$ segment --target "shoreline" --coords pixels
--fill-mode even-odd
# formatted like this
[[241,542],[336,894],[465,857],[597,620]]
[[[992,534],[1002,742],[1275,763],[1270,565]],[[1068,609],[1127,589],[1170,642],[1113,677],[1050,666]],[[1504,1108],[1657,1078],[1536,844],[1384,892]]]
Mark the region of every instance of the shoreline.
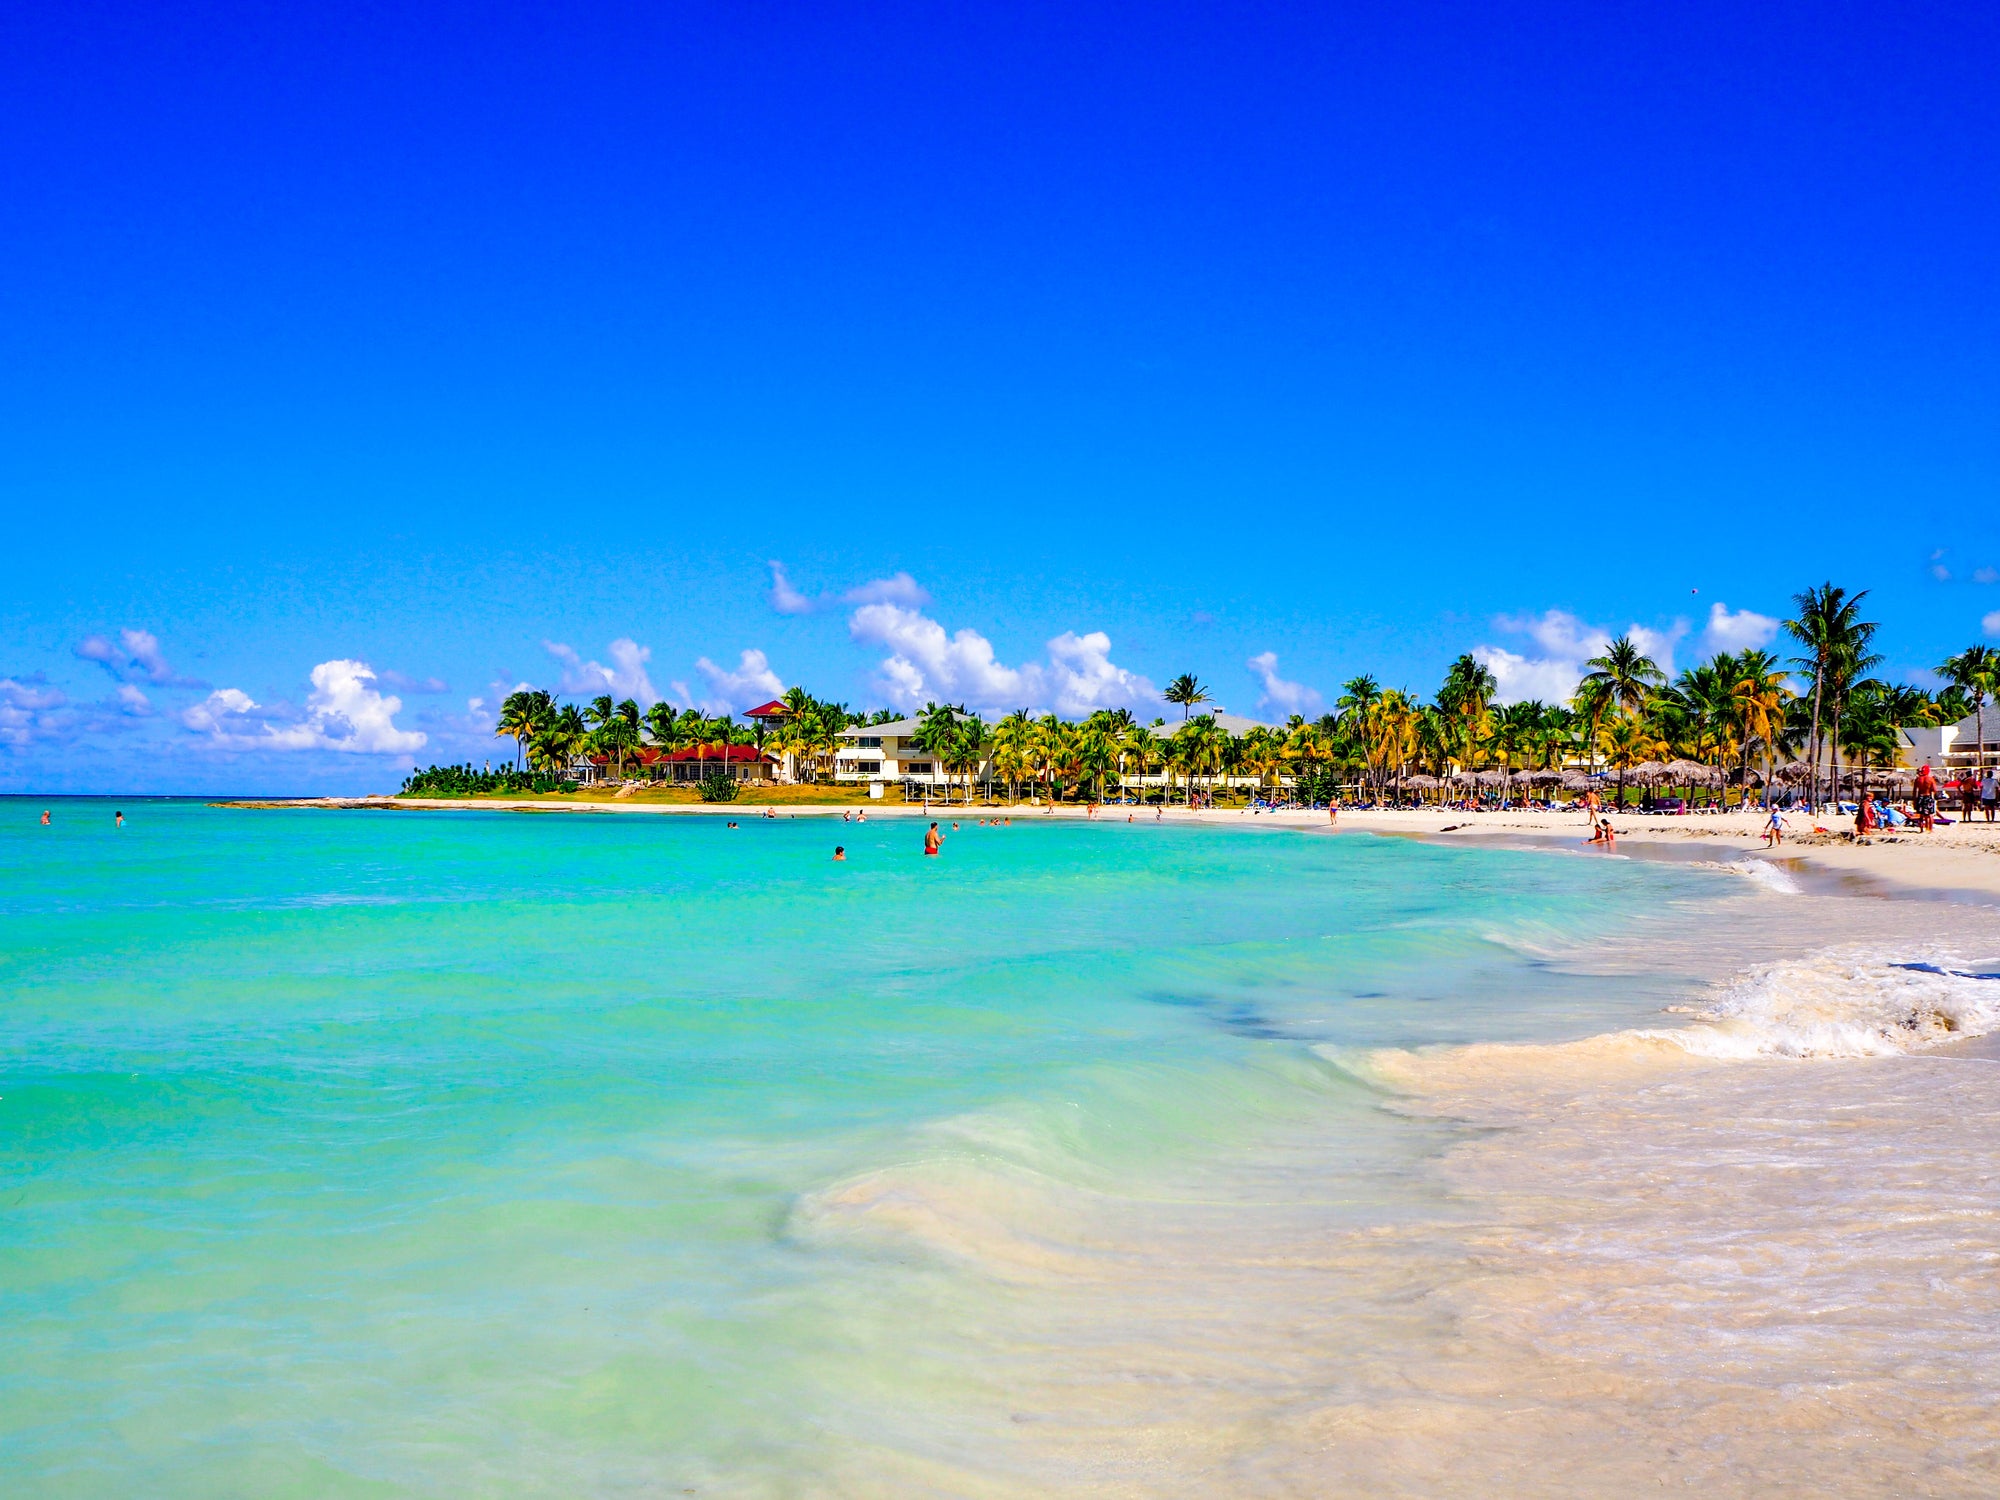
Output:
[[[1571,847],[1588,852],[1581,811],[1349,810],[1330,828],[1323,812],[1167,809],[1163,820],[1146,815],[1154,810],[1105,804],[1094,821],[1082,805],[853,804],[684,804],[528,799],[426,799],[374,796],[283,799],[229,799],[210,806],[251,810],[494,812],[732,817],[740,821],[763,821],[767,805],[779,819],[832,819],[860,811],[877,820],[993,817],[1122,823],[1121,811],[1137,824],[1301,830],[1324,834],[1355,831],[1441,842],[1494,841],[1534,848]],[[1954,822],[1929,834],[1889,833],[1860,846],[1837,836],[1847,818],[1821,821],[1832,837],[1790,838],[1775,850],[1762,843],[1763,813],[1667,815],[1612,814],[1620,846],[1653,857],[1749,859],[1836,876],[1878,879],[1909,895],[2000,897],[2000,824]],[[1812,823],[1802,815],[1787,815],[1795,834],[1806,834]]]

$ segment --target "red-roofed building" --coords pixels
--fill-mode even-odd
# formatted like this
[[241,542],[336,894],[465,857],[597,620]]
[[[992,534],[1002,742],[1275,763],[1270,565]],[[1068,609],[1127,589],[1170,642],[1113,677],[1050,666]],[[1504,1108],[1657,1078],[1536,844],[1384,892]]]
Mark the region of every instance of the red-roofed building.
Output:
[[705,746],[685,748],[658,756],[661,778],[677,782],[696,782],[709,775],[726,774],[739,781],[770,781],[775,779],[776,763],[754,746],[737,744],[710,744]]
[[[636,775],[643,779],[693,783],[708,775],[725,773],[741,781],[769,781],[775,779],[776,763],[750,745],[710,743],[704,747],[692,747],[670,752],[646,746],[628,752],[624,762],[627,776]],[[617,775],[617,762],[605,755],[580,756],[572,765],[571,776],[586,784]]]

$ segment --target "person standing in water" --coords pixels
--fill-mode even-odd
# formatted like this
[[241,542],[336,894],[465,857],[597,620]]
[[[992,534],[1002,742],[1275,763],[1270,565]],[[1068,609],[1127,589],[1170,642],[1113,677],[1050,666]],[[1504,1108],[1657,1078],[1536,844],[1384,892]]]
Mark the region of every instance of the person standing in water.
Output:
[[942,839],[936,822],[931,822],[926,833],[923,852],[925,856],[937,856],[940,852]]
[[838,862],[844,862],[846,858],[844,850],[844,846],[836,846],[833,855],[833,859]]
[[122,809],[114,812],[115,823],[115,827],[122,828],[124,821]]
[[41,826],[49,826],[51,821],[50,810],[44,809],[41,814],[40,820]]

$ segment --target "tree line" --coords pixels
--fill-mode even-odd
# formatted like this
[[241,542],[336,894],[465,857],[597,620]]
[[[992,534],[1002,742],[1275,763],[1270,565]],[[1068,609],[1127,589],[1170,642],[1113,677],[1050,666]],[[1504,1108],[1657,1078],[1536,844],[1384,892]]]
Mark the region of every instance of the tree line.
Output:
[[[1491,670],[1468,653],[1456,658],[1429,699],[1364,674],[1349,679],[1330,712],[1233,735],[1199,708],[1210,696],[1194,674],[1179,675],[1162,694],[1183,716],[1169,733],[1162,718],[1143,723],[1130,709],[1102,710],[1075,722],[1019,710],[991,723],[959,705],[929,703],[917,715],[913,742],[969,801],[976,779],[1055,799],[1097,797],[1125,778],[1159,776],[1164,795],[1190,801],[1221,779],[1274,787],[1288,780],[1301,800],[1329,801],[1336,786],[1358,786],[1379,800],[1423,775],[1441,782],[1460,771],[1532,772],[1579,767],[1616,776],[1620,804],[1633,769],[1669,760],[1689,763],[1747,791],[1755,765],[1768,786],[1777,765],[1804,762],[1807,795],[1816,804],[1837,789],[1843,764],[1864,774],[1899,760],[1899,728],[1977,719],[2000,690],[2000,652],[1977,643],[1939,663],[1937,692],[1879,679],[1878,623],[1862,617],[1866,596],[1828,583],[1798,594],[1782,627],[1789,654],[1758,649],[1720,653],[1670,678],[1628,635],[1590,659],[1567,702],[1496,702],[1499,686]],[[545,690],[523,689],[505,699],[495,733],[515,740],[518,760],[544,775],[563,775],[579,754],[602,755],[622,773],[637,749],[715,751],[756,738],[732,716],[600,696],[585,706],[559,703]],[[782,697],[788,713],[762,740],[767,752],[790,755],[804,778],[830,777],[842,730],[897,719],[889,708],[861,714],[795,687]]]

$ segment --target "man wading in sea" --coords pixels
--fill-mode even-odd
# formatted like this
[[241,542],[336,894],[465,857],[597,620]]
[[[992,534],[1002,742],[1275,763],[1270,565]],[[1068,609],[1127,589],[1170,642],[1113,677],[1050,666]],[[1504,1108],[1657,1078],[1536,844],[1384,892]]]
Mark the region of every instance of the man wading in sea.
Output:
[[926,833],[923,852],[925,856],[939,855],[942,839],[936,822],[932,822]]

